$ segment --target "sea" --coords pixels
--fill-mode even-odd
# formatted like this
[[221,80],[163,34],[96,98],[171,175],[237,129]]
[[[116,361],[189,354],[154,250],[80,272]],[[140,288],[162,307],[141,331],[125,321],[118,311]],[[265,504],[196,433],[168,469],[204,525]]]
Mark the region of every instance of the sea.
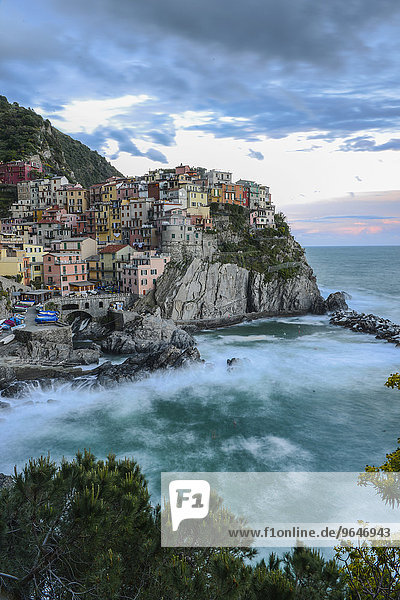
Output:
[[[196,338],[204,364],[180,370],[154,374],[145,380],[95,391],[69,383],[61,383],[45,389],[32,388],[24,398],[11,400],[11,408],[0,413],[0,472],[12,474],[15,464],[19,470],[30,457],[50,454],[53,459],[72,458],[77,450],[87,448],[103,459],[110,451],[120,457],[134,457],[149,481],[150,490],[157,496],[161,471],[362,471],[367,464],[382,465],[386,453],[395,450],[400,432],[400,393],[383,386],[389,375],[400,370],[400,348],[371,336],[329,325],[329,316],[308,316],[287,318],[269,318],[199,333]],[[347,292],[349,306],[358,311],[375,314],[400,323],[400,246],[392,247],[312,247],[306,249],[307,258],[315,273],[323,296],[338,290]],[[234,370],[227,369],[227,359],[242,358]]]

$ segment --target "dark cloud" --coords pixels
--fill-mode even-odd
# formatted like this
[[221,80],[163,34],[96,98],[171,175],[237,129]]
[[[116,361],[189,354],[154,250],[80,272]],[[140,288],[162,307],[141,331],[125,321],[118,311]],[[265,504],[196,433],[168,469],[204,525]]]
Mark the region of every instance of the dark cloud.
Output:
[[250,149],[248,156],[255,159],[260,161],[264,160],[264,156],[261,152]]
[[[201,6],[193,0],[153,0],[147,3],[140,0],[86,0],[84,4],[79,0],[70,0],[68,6],[61,0],[53,0],[52,4],[61,12],[71,11],[75,18],[91,22],[97,17],[103,25],[106,33],[112,28],[118,31],[131,31],[136,25],[150,35],[156,33],[198,42],[207,47],[207,58],[212,58],[216,48],[221,47],[230,52],[238,53],[251,52],[269,61],[280,60],[296,63],[320,64],[337,66],[338,57],[348,50],[366,52],[371,42],[363,36],[365,29],[377,27],[390,21],[395,22],[399,15],[400,8],[397,0],[380,0],[379,5],[373,0],[335,0],[325,3],[312,0],[279,0],[239,0],[235,2],[228,0],[202,0]],[[135,44],[135,38],[131,36],[123,40],[127,46]]]
[[[381,144],[377,144],[375,140],[369,136],[359,136],[361,137],[356,137],[345,140],[343,144],[341,145],[340,150],[345,152],[349,151],[364,152],[366,151],[371,152],[379,152],[389,150],[393,150],[397,151],[400,150],[400,139],[396,138],[391,138],[388,142]],[[360,181],[362,180],[358,177],[355,178]]]
[[[152,100],[114,117],[109,129],[122,152],[140,152],[130,138],[163,147],[175,145],[176,133],[172,115],[189,111],[210,112],[210,122],[193,125],[189,129],[211,133],[220,138],[228,137],[253,142],[264,136],[280,138],[299,131],[309,132],[309,139],[347,138],[341,149],[348,151],[399,150],[400,140],[394,139],[380,145],[361,132],[387,131],[400,126],[400,83],[398,79],[400,4],[395,0],[335,0],[324,2],[313,0],[240,0],[236,2],[203,0],[201,6],[193,0],[84,0],[71,0],[68,4],[59,0],[37,0],[34,12],[26,0],[4,0],[0,5],[0,82],[2,93],[24,105],[41,106],[47,115],[74,99],[112,98],[128,94],[147,94]],[[104,140],[104,131],[100,127],[93,139]]]
[[112,160],[116,160],[121,152],[125,152],[135,157],[146,157],[154,161],[164,163],[168,163],[166,156],[161,152],[155,148],[151,148],[145,152],[141,151],[131,139],[135,136],[133,130],[127,129],[112,129],[108,127],[97,127],[93,133],[89,134],[80,132],[73,134],[73,137],[93,148],[104,149],[110,139],[118,144],[118,150],[108,157]]

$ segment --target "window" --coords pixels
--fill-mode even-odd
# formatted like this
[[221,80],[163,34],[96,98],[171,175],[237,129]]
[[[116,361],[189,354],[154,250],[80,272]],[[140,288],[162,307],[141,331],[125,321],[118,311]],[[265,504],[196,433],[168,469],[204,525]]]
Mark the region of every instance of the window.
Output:
[[51,266],[48,266],[48,272],[51,272]]

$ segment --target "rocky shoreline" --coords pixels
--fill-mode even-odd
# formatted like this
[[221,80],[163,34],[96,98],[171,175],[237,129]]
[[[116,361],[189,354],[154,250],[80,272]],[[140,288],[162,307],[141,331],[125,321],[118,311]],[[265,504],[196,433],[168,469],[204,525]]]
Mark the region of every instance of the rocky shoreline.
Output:
[[[200,356],[193,337],[170,320],[163,319],[158,315],[130,313],[130,319],[122,331],[113,331],[106,326],[95,324],[74,337],[71,327],[56,328],[52,327],[19,330],[15,332],[15,339],[5,346],[0,346],[0,389],[2,398],[10,398],[22,395],[33,382],[43,385],[49,384],[53,380],[78,380],[89,385],[111,385],[117,382],[132,381],[158,369],[170,369],[201,361]],[[107,361],[92,369],[81,368],[98,363],[106,354],[130,356],[123,363],[117,364]],[[2,401],[0,408],[8,408],[7,402]],[[85,339],[87,347],[76,347],[83,344],[81,338]]]
[[[156,370],[174,369],[202,362],[195,340],[191,334],[204,329],[230,326],[234,324],[259,318],[276,316],[276,313],[269,312],[247,313],[233,317],[202,320],[190,322],[179,322],[161,317],[161,310],[158,308],[143,314],[128,310],[122,314],[122,325],[117,331],[114,324],[93,322],[81,329],[78,322],[66,327],[30,327],[16,331],[14,340],[5,346],[0,344],[0,408],[6,409],[10,406],[4,399],[23,396],[32,384],[47,386],[58,380],[75,381],[80,385],[97,386],[108,386],[145,377]],[[336,292],[320,303],[320,314],[347,308],[344,292]],[[125,361],[119,364],[108,361],[98,364],[109,355],[122,355],[127,357]],[[279,313],[279,316],[293,316],[304,313]],[[100,365],[88,370],[87,365]]]
[[356,311],[349,311],[341,310],[334,313],[330,319],[330,324],[348,328],[355,332],[360,332],[374,335],[376,339],[382,339],[400,346],[400,326],[388,320],[372,314],[357,313]]

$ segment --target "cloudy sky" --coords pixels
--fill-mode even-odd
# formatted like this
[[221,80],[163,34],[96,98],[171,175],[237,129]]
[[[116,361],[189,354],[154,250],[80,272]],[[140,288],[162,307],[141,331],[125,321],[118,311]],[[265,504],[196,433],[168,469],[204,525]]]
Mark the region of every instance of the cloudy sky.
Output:
[[306,245],[343,244],[398,244],[400,239],[400,3],[396,0],[139,0],[34,0],[0,0],[0,93],[22,105],[32,107],[59,128],[105,155],[124,174],[134,175],[162,165],[175,166],[181,162],[233,171],[235,179],[246,177],[270,185],[276,206],[287,214],[299,241]]

